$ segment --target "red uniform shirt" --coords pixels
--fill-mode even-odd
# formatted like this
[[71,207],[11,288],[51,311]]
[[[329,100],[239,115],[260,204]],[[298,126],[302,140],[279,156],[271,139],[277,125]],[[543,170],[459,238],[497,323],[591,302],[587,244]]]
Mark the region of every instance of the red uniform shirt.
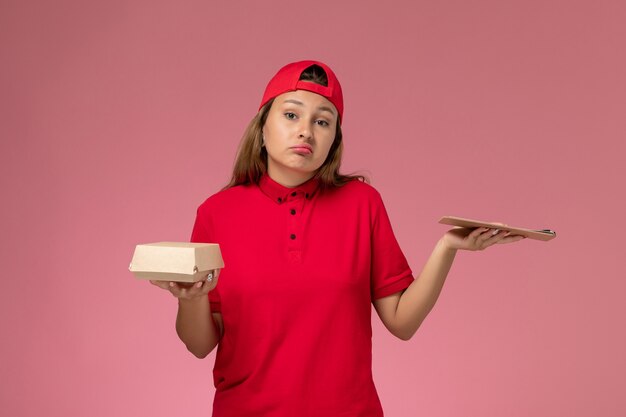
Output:
[[259,185],[236,186],[209,197],[198,209],[191,242],[219,243],[225,265],[216,288],[209,293],[211,311],[223,314],[224,334],[218,346],[213,373],[216,390],[213,408],[213,417],[249,416],[282,417],[332,416],[350,417],[381,417],[383,412],[372,377],[372,338],[371,321],[372,301],[405,289],[415,279],[395,238],[380,195],[372,186],[356,180],[338,188],[322,190],[317,180],[312,179],[295,188],[283,187],[264,174]]

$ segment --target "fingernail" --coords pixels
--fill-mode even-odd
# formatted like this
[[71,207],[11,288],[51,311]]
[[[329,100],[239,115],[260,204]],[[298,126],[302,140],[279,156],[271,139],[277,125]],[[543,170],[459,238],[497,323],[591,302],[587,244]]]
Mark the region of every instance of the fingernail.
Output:
[[169,286],[172,287],[174,286],[174,283],[173,282],[169,282]]

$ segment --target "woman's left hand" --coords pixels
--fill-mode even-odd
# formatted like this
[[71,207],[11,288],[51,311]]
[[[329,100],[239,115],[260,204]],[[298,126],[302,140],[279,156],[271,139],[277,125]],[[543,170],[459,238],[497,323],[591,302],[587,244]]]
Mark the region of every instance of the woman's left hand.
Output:
[[[482,250],[495,244],[503,244],[516,242],[526,238],[520,235],[515,235],[508,231],[483,227],[474,229],[460,227],[456,227],[446,232],[442,239],[443,244],[450,249],[455,249],[475,251]],[[499,223],[495,223],[501,225],[506,226],[505,224]]]

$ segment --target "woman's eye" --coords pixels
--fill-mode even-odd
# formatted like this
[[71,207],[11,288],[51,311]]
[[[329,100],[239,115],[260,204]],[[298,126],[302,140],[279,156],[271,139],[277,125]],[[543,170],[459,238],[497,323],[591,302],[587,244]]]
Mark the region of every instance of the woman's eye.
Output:
[[285,115],[285,117],[291,120],[295,119],[296,117],[295,113],[290,112],[286,112]]
[[317,123],[322,126],[326,127],[330,125],[329,124],[327,121],[323,120],[318,120]]

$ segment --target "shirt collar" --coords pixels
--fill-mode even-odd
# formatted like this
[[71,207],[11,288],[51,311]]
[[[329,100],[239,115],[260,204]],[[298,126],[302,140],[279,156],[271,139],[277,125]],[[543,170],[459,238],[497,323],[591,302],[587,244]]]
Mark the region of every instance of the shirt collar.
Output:
[[295,187],[287,187],[280,184],[270,178],[266,171],[261,177],[259,183],[259,189],[277,204],[282,204],[282,203],[303,197],[310,200],[319,188],[319,178],[314,177],[303,183]]

